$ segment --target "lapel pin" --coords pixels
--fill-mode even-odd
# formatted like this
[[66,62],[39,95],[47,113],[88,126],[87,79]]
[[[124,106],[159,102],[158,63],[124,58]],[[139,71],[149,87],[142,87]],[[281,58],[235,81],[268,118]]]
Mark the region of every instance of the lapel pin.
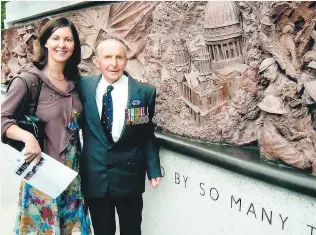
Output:
[[130,106],[141,106],[142,104],[142,100],[138,99],[134,99],[136,100],[131,100],[130,102]]

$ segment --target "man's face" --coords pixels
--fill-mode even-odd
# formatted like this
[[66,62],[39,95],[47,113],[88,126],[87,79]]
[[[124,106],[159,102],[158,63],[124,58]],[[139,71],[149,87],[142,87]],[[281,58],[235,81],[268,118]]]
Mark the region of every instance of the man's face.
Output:
[[126,66],[128,59],[126,58],[126,54],[124,46],[121,42],[114,40],[110,39],[100,43],[97,49],[97,55],[93,57],[93,62],[101,71],[103,75],[107,82],[111,84],[115,83],[122,75]]
[[263,72],[263,76],[271,83],[275,82],[277,78],[277,69],[278,69],[276,65],[272,65],[270,66]]

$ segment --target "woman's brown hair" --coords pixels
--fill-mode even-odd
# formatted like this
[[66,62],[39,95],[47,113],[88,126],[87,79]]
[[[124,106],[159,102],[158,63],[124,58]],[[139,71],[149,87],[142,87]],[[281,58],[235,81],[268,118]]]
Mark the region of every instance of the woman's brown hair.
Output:
[[35,55],[33,60],[33,64],[39,69],[43,69],[47,65],[48,59],[48,51],[45,45],[47,41],[51,36],[58,28],[65,27],[69,27],[71,30],[73,35],[75,47],[72,55],[67,61],[65,66],[64,73],[68,80],[72,80],[77,81],[79,73],[78,69],[78,65],[81,61],[81,48],[78,33],[73,23],[69,19],[65,18],[54,19],[49,21],[43,29],[38,39],[39,44]]

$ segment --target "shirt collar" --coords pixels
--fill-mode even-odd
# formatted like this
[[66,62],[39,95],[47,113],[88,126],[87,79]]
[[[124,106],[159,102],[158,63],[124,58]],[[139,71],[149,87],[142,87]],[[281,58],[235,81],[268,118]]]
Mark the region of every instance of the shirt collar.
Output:
[[106,91],[107,87],[110,85],[112,85],[114,88],[114,90],[117,90],[124,86],[128,82],[128,78],[127,76],[123,74],[115,83],[111,84],[107,82],[104,78],[103,74],[102,74],[99,84],[100,87],[102,87],[102,90]]

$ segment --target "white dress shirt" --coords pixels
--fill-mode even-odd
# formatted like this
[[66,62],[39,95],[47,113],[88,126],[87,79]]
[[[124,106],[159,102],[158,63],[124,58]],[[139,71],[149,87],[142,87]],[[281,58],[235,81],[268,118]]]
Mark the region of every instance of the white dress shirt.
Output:
[[[128,76],[122,75],[120,79],[115,82],[116,83],[111,84],[114,88],[111,93],[113,105],[113,113],[112,136],[114,143],[119,139],[124,125],[125,119],[125,109],[127,108],[128,94]],[[100,120],[101,120],[103,101],[103,96],[106,91],[109,84],[102,76],[97,86],[96,93],[96,102],[99,114]]]

